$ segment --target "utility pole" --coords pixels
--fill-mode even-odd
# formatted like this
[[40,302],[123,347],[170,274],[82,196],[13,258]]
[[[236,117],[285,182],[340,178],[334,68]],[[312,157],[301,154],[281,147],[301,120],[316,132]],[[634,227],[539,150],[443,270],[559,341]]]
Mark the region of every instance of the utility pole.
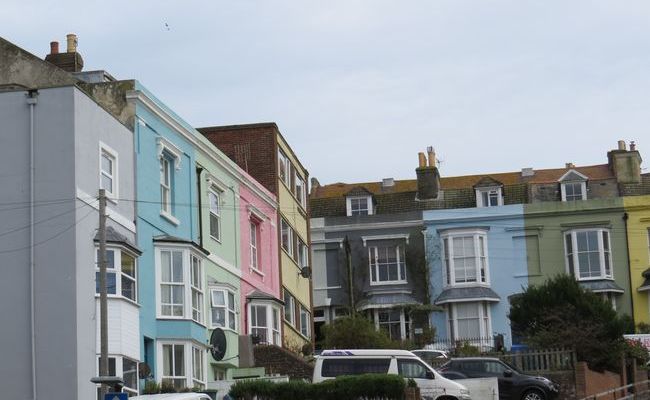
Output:
[[[105,189],[99,189],[99,255],[98,259],[100,272],[99,276],[100,298],[100,357],[99,374],[100,378],[108,376],[108,328],[107,305],[107,277],[106,271],[107,267],[106,252],[106,198]],[[100,385],[100,399],[104,399],[107,389],[106,384]]]
[[346,235],[344,242],[344,247],[346,258],[346,263],[348,275],[349,290],[350,308],[350,314],[353,318],[356,313],[355,307],[354,294],[353,269],[352,264],[351,254],[351,250],[348,236]]

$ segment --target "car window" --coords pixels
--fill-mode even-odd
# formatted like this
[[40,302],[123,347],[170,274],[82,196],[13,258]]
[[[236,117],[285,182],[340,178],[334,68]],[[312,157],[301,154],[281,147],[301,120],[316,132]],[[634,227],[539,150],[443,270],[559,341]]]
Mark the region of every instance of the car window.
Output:
[[390,358],[361,358],[347,359],[343,358],[341,359],[324,359],[322,363],[321,374],[324,377],[335,377],[343,375],[352,375],[372,373],[387,373],[389,368],[390,362]]
[[427,379],[426,373],[428,369],[422,362],[418,360],[408,359],[398,359],[398,374],[404,378]]
[[508,369],[505,365],[497,361],[486,361],[485,364],[485,368],[486,372],[497,375],[503,375],[503,372],[507,369]]
[[464,362],[458,364],[460,364],[460,369],[465,372],[472,373],[483,373],[485,370],[484,366],[482,361],[462,361]]

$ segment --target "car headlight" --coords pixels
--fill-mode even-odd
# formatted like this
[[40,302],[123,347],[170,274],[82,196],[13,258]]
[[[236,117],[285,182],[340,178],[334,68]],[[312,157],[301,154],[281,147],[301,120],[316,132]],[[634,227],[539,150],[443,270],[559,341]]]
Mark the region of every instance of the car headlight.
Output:
[[463,400],[471,400],[470,393],[470,391],[466,389],[460,389],[460,398]]

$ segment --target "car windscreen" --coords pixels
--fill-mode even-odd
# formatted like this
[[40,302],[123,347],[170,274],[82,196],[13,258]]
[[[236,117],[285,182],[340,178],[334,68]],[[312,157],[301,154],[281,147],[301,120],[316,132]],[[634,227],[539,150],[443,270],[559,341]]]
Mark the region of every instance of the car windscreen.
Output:
[[322,361],[321,374],[324,377],[335,377],[343,375],[354,375],[372,373],[387,373],[390,365],[390,358],[329,358]]

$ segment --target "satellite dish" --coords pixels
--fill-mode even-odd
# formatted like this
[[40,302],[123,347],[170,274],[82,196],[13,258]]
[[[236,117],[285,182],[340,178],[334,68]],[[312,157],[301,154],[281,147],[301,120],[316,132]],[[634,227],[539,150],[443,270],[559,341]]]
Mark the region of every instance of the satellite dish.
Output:
[[302,267],[300,271],[300,276],[302,276],[304,278],[311,278],[311,268],[309,267]]
[[210,339],[210,351],[212,356],[214,360],[219,361],[223,359],[225,355],[227,346],[226,337],[222,329],[217,327],[212,333]]

